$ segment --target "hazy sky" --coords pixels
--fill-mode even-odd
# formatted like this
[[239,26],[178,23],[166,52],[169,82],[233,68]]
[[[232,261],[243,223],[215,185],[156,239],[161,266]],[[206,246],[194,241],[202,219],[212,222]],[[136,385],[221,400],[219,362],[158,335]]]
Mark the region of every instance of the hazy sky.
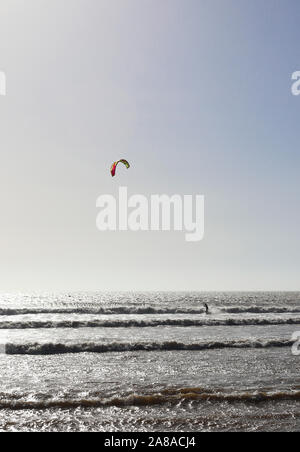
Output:
[[[169,290],[299,290],[300,250],[299,230],[300,98],[291,95],[291,74],[300,68],[299,50],[300,34],[300,1],[294,0],[0,0],[0,69],[7,74],[7,96],[0,99],[0,291],[59,290]],[[205,194],[205,239],[197,243],[187,243],[182,232],[99,232],[96,228],[96,199],[100,194],[115,193],[120,185],[126,185],[131,194]],[[121,169],[113,180],[108,171],[113,160],[124,157],[132,163],[131,170]]]

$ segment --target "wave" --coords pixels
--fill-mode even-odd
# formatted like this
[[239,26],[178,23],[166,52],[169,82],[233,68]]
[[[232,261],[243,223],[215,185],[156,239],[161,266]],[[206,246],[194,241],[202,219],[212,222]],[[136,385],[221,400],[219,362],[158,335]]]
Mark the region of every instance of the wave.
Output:
[[221,312],[230,313],[256,313],[258,314],[263,313],[267,314],[278,313],[300,313],[300,308],[296,307],[271,306],[269,307],[263,306],[265,307],[259,306],[248,306],[246,307],[231,307],[221,308],[220,310]]
[[189,343],[184,343],[175,341],[155,342],[128,342],[96,343],[92,342],[75,344],[49,343],[26,343],[24,344],[10,343],[5,344],[5,353],[9,355],[52,355],[61,354],[88,353],[126,352],[137,351],[189,351],[206,350],[230,348],[240,349],[251,348],[291,347],[295,342],[291,340],[281,339],[270,339],[266,340],[258,339],[246,339],[242,340],[232,340],[224,341],[222,340],[216,341],[215,340]]
[[184,403],[199,402],[223,402],[234,403],[238,402],[251,403],[256,403],[287,400],[300,401],[300,390],[261,391],[220,392],[201,388],[187,387],[175,389],[166,389],[158,393],[146,394],[133,394],[126,396],[119,396],[104,398],[92,398],[62,399],[30,400],[22,399],[16,400],[9,395],[1,394],[0,405],[0,409],[13,409],[17,410],[28,409],[42,409],[59,408],[64,409],[114,407],[139,406],[147,406]]
[[133,319],[127,320],[111,320],[107,319],[103,320],[86,320],[80,321],[74,320],[52,321],[39,321],[31,320],[33,321],[5,322],[0,322],[0,330],[5,329],[25,329],[78,328],[102,328],[108,327],[113,328],[148,327],[167,326],[190,327],[215,326],[237,326],[258,325],[262,326],[273,325],[296,325],[300,324],[300,318],[275,318],[271,319],[261,318],[247,318],[211,319],[170,319],[162,319],[140,320]]
[[[205,310],[202,308],[175,308],[145,306],[141,307],[133,306],[120,306],[95,308],[80,306],[73,306],[69,308],[0,308],[0,316],[5,316],[24,315],[29,314],[33,315],[38,314],[97,314],[102,315],[117,314],[199,314],[204,314]],[[300,313],[300,308],[296,307],[282,306],[227,306],[229,307],[217,308],[212,308],[212,313],[230,313],[234,314],[243,313],[263,314],[282,313]]]

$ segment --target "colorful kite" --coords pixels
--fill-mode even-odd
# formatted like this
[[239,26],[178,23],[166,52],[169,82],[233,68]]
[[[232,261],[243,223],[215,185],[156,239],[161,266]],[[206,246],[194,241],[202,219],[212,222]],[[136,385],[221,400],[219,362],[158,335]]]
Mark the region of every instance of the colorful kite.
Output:
[[127,160],[123,159],[120,160],[115,162],[114,162],[111,167],[111,173],[112,177],[114,177],[116,172],[116,170],[118,163],[123,163],[126,167],[127,169],[130,168],[130,165]]

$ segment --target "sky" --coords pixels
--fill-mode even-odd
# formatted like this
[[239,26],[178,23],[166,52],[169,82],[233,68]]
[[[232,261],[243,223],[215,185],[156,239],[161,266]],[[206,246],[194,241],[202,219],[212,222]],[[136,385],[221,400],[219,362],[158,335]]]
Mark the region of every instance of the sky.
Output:
[[[297,0],[79,0],[0,0],[0,70],[6,73],[8,95],[0,97],[0,292],[107,290],[299,290],[300,244],[299,235],[300,97],[291,95],[292,73],[300,69],[299,49],[300,35],[300,4]],[[119,186],[127,186],[129,194],[200,194],[205,196],[205,236],[201,242],[185,242],[183,232],[100,232],[96,227],[96,199],[103,194],[117,194]],[[111,162],[124,157],[132,164],[130,170],[120,168],[114,180],[109,173]]]

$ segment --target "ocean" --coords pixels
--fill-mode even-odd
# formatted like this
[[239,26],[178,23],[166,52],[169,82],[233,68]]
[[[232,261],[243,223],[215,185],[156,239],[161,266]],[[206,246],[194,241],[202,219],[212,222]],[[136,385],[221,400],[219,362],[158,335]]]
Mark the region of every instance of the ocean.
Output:
[[[34,431],[167,432],[242,431],[300,431],[300,357],[292,353],[292,335],[300,329],[300,293],[237,293],[158,292],[106,293],[77,293],[0,295],[0,358],[1,378],[0,401],[0,431]],[[206,315],[202,303],[208,303],[210,313]]]

